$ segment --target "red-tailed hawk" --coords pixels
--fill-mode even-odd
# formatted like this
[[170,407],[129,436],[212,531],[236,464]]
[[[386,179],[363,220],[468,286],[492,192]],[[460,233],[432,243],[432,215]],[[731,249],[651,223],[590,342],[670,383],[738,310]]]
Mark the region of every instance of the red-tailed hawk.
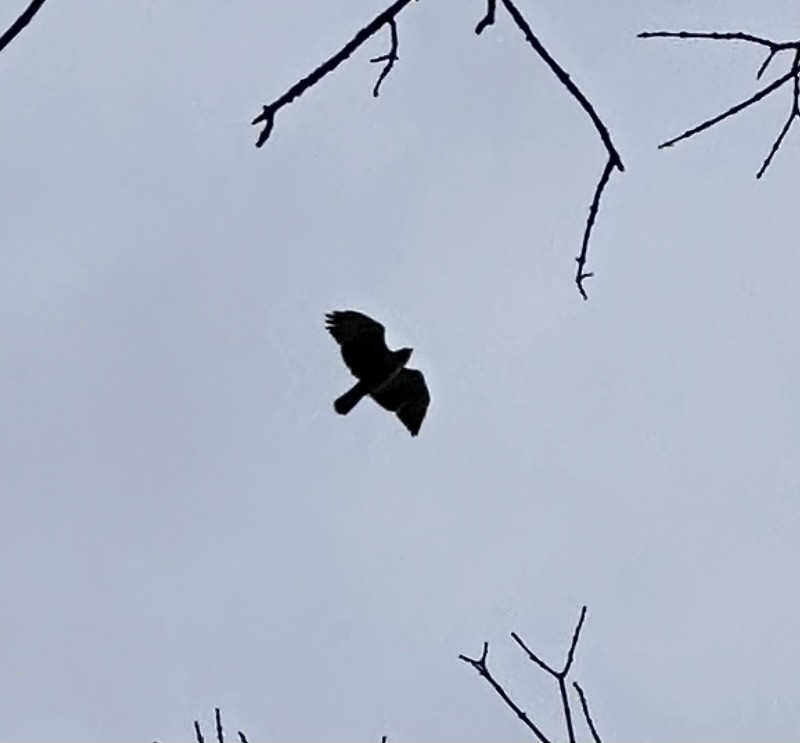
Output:
[[402,348],[393,352],[385,344],[385,326],[358,311],[332,311],[326,315],[326,327],[340,346],[343,359],[358,382],[334,402],[335,412],[346,416],[363,397],[368,395],[384,408],[394,412],[413,436],[417,435],[431,399],[421,371],[404,367],[412,355],[412,348]]

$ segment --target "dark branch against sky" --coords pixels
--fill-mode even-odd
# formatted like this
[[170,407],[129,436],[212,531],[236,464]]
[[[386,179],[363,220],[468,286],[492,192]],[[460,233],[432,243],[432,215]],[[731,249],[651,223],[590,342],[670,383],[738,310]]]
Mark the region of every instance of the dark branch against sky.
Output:
[[768,52],[755,77],[759,80],[779,52],[794,51],[792,62],[787,72],[743,101],[665,141],[659,145],[659,149],[667,148],[698,134],[733,116],[764,99],[793,80],[793,98],[789,115],[772,145],[769,152],[756,174],[756,178],[760,179],[765,173],[795,120],[800,118],[800,41],[778,42],[744,32],[697,32],[681,30],[683,31],[646,31],[638,34],[639,38],[661,38],[683,40],[702,40],[743,42],[767,48]]
[[[512,0],[500,0],[517,26],[523,34],[527,42],[551,70],[588,116],[597,132],[608,154],[608,159],[599,179],[591,202],[584,229],[580,253],[576,259],[577,266],[575,282],[579,292],[585,301],[589,299],[584,284],[585,280],[592,277],[594,273],[585,270],[590,240],[603,193],[614,170],[624,171],[624,166],[620,155],[613,143],[610,132],[599,116],[591,103],[567,73],[547,50],[536,35],[528,22]],[[496,0],[488,0],[486,13],[476,26],[475,32],[479,34],[496,21]]]
[[[587,255],[602,196],[614,170],[625,171],[622,159],[612,140],[610,132],[589,100],[539,39],[513,0],[499,0],[532,49],[547,65],[559,81],[577,102],[591,122],[608,154],[607,162],[599,178],[589,209],[585,224],[580,252],[576,259],[577,267],[575,278],[577,288],[583,298],[588,299],[584,284],[585,280],[593,276],[593,272],[586,271]],[[282,108],[295,100],[345,61],[364,43],[386,25],[390,29],[390,50],[385,54],[374,58],[369,61],[385,63],[373,90],[373,96],[378,97],[382,84],[398,59],[398,38],[396,18],[409,5],[412,0],[397,0],[357,31],[343,47],[273,101],[264,105],[260,114],[253,119],[252,124],[262,126],[256,142],[256,147],[263,147],[272,133],[277,112]],[[486,12],[475,27],[475,33],[480,34],[496,22],[497,0],[487,0]]]
[[46,0],[32,0],[30,3],[14,22],[0,37],[0,52],[2,52],[5,48],[31,21],[44,4]]
[[267,142],[273,128],[275,116],[280,109],[292,102],[334,70],[351,56],[356,50],[381,29],[386,24],[390,24],[402,10],[414,0],[396,0],[393,4],[377,15],[374,19],[358,30],[351,40],[314,70],[289,88],[285,93],[270,103],[263,106],[262,113],[253,119],[252,125],[264,124],[255,145],[260,148]]
[[[567,684],[567,678],[573,664],[575,653],[588,608],[583,606],[571,640],[563,666],[559,669],[552,667],[532,651],[516,632],[511,633],[512,638],[534,664],[557,680],[569,743],[577,743]],[[531,720],[529,715],[517,705],[505,689],[492,674],[488,666],[488,643],[484,642],[480,658],[474,658],[461,654],[459,659],[473,667],[487,682],[501,699],[534,734],[541,743],[550,743],[550,738]],[[583,691],[578,685],[574,684],[579,696],[586,723],[592,734],[595,743],[601,743],[589,711]]]

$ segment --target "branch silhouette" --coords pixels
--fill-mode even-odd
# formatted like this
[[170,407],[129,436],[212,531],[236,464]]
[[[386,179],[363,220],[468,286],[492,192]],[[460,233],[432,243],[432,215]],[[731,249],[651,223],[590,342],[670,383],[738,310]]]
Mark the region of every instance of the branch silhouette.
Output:
[[[216,737],[216,743],[225,743],[225,737],[222,722],[220,708],[215,708],[215,716],[214,725]],[[199,721],[195,720],[193,725],[196,743],[206,743]],[[237,731],[237,735],[240,743],[249,743],[245,734],[241,731]],[[388,738],[384,734],[380,743],[388,743]],[[153,742],[158,743],[158,741]]]
[[[573,664],[577,647],[588,608],[583,606],[571,640],[563,666],[558,669],[551,666],[534,653],[515,631],[511,633],[511,637],[533,663],[557,680],[562,703],[569,742],[576,743],[576,738],[566,681]],[[480,658],[474,658],[461,654],[459,659],[471,666],[492,688],[495,692],[541,743],[553,743],[554,739],[548,737],[543,731],[513,699],[493,675],[488,666],[489,643],[484,641]],[[573,686],[578,695],[586,724],[592,736],[594,743],[602,743],[590,714],[585,695],[578,683],[574,681]],[[225,743],[225,735],[222,723],[220,708],[214,708],[214,727],[216,743]],[[206,743],[199,720],[194,720],[193,725],[196,743]],[[243,732],[238,731],[239,743],[249,743]],[[380,743],[388,743],[388,736],[383,735]]]
[[270,103],[263,106],[261,113],[252,120],[252,125],[263,125],[255,146],[261,148],[268,139],[273,129],[275,116],[280,109],[291,103],[333,71],[351,56],[361,46],[381,29],[385,25],[389,25],[393,35],[392,51],[388,55],[387,65],[382,72],[373,93],[377,97],[380,85],[390,70],[396,57],[391,58],[397,47],[395,19],[413,0],[397,0],[355,33],[352,39],[337,52],[326,60],[313,71],[293,85],[282,95]]
[[[614,170],[625,171],[621,157],[613,143],[609,129],[600,118],[592,104],[564,69],[546,49],[516,5],[512,0],[499,0],[532,49],[545,63],[589,118],[608,154],[608,158],[595,190],[586,220],[580,252],[576,259],[577,267],[575,282],[582,298],[589,299],[583,283],[594,274],[586,270],[587,257],[591,237],[603,193]],[[356,32],[343,47],[306,76],[293,85],[283,94],[271,102],[262,106],[262,112],[250,123],[262,126],[255,145],[260,148],[267,142],[273,130],[276,116],[279,110],[291,103],[333,71],[363,44],[385,26],[390,28],[390,49],[388,53],[371,59],[374,63],[385,62],[373,91],[373,96],[378,97],[382,84],[398,59],[398,40],[396,18],[413,0],[397,0]],[[487,0],[486,12],[475,27],[475,33],[480,34],[495,23],[498,0]]]
[[594,743],[602,743],[602,741],[595,726],[589,710],[585,694],[581,687],[577,682],[573,682],[573,686],[577,691],[587,725],[592,735]]
[[[550,666],[531,650],[516,632],[512,632],[511,637],[533,663],[557,680],[569,743],[576,743],[575,730],[567,686],[567,677],[571,669],[580,635],[588,608],[584,605],[573,634],[564,664],[559,670]],[[547,736],[513,700],[500,683],[493,676],[488,667],[488,643],[484,642],[481,656],[475,659],[465,655],[459,655],[459,659],[473,667],[481,677],[485,679],[504,702],[534,734],[541,743],[550,743],[552,739]],[[583,691],[575,682],[573,685],[578,693],[586,723],[596,743],[602,743],[590,715]]]
[[[580,253],[576,259],[577,267],[575,281],[577,288],[584,300],[589,299],[583,284],[585,280],[592,277],[594,273],[585,271],[590,239],[603,193],[614,170],[624,171],[624,166],[620,155],[612,141],[610,132],[597,113],[593,106],[567,73],[556,61],[543,45],[512,0],[500,0],[500,1],[537,55],[547,64],[559,80],[588,116],[599,136],[608,154],[608,158],[597,185],[590,207],[586,222]],[[495,22],[496,8],[496,0],[488,0],[486,13],[476,27],[475,31],[478,35]]]
[[465,655],[459,655],[459,659],[471,665],[492,687],[498,695],[502,698],[504,702],[534,734],[542,743],[551,743],[550,740],[529,717],[510,697],[501,685],[498,683],[489,670],[487,665],[488,647],[488,643],[484,642],[481,656],[477,659],[469,657]]
[[46,0],[32,0],[22,13],[0,37],[0,52],[2,52],[5,48],[31,21],[44,4]]
[[659,149],[670,147],[714,126],[719,123],[762,100],[789,82],[793,80],[793,90],[792,103],[789,115],[756,174],[757,179],[762,178],[796,119],[800,119],[800,41],[779,42],[743,32],[701,32],[679,31],[646,31],[638,34],[638,38],[666,38],[684,40],[698,39],[703,40],[743,42],[766,48],[768,52],[766,58],[757,71],[755,79],[760,79],[778,53],[786,51],[794,51],[793,58],[788,71],[743,101],[732,106],[718,115],[706,120],[659,145]]
[[[214,708],[215,717],[214,724],[216,739],[216,743],[225,743],[225,738],[222,723],[220,708]],[[205,743],[205,739],[199,721],[195,720],[193,724],[195,735],[195,739],[197,743]],[[238,731],[238,736],[240,743],[248,743],[248,740],[242,731]],[[158,741],[153,742],[158,743]]]
[[496,0],[487,0],[487,9],[484,16],[478,23],[475,28],[475,32],[478,36],[490,25],[494,24],[496,16]]
[[398,49],[398,38],[396,20],[392,17],[388,22],[390,29],[390,51],[383,55],[370,59],[371,63],[386,62],[373,89],[373,96],[377,98],[379,95],[381,85],[392,69],[395,62],[399,60],[397,53]]

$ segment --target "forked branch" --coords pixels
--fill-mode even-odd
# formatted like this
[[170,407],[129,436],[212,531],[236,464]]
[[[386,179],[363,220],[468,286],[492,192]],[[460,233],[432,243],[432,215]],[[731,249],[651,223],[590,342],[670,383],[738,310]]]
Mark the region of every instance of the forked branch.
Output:
[[388,22],[390,30],[390,48],[389,52],[383,55],[370,59],[371,63],[386,62],[373,89],[373,96],[377,98],[379,95],[381,85],[390,72],[396,62],[399,58],[397,54],[399,45],[397,29],[397,25],[395,19],[391,18]]
[[[273,129],[275,116],[280,109],[292,102],[332,72],[384,26],[388,24],[392,33],[392,49],[386,57],[387,64],[382,71],[373,93],[377,97],[380,86],[396,60],[397,44],[395,18],[414,0],[396,0],[388,8],[377,15],[374,19],[358,30],[351,40],[314,70],[289,88],[285,93],[270,103],[264,105],[260,114],[252,120],[252,125],[262,125],[262,129],[258,136],[256,146],[261,147],[266,143]],[[377,61],[385,61],[379,57]]]
[[541,730],[529,717],[510,697],[505,690],[496,680],[487,667],[488,643],[484,642],[483,649],[480,658],[471,658],[465,655],[459,655],[459,659],[471,665],[491,686],[509,708],[513,710],[518,717],[534,734],[541,743],[550,743],[550,741]]
[[[612,141],[610,131],[600,118],[592,104],[570,77],[543,45],[512,0],[500,0],[534,52],[545,62],[557,78],[588,116],[599,136],[608,154],[607,162],[597,184],[586,221],[580,254],[576,259],[577,269],[575,280],[578,289],[584,300],[589,299],[583,283],[586,279],[591,278],[594,274],[585,270],[590,239],[603,193],[614,170],[624,171],[622,160]],[[495,22],[496,8],[496,0],[487,0],[487,11],[476,27],[475,31],[478,35]]]
[[793,80],[793,90],[792,103],[789,115],[756,175],[759,180],[768,168],[795,120],[800,118],[800,41],[778,42],[743,32],[700,32],[678,31],[647,31],[639,34],[639,38],[667,38],[683,40],[697,39],[702,40],[745,42],[768,49],[767,56],[755,75],[759,80],[779,52],[794,51],[793,57],[788,71],[746,99],[732,106],[718,115],[706,120],[659,145],[659,149],[666,148],[708,129],[762,100]]
[[[544,46],[518,8],[513,0],[499,0],[532,49],[547,65],[559,81],[576,101],[588,117],[599,136],[608,154],[608,158],[595,190],[586,220],[580,253],[576,260],[577,266],[575,282],[583,299],[589,298],[583,283],[594,274],[586,270],[587,257],[591,234],[595,223],[602,195],[614,170],[625,171],[621,157],[614,145],[608,128],[600,118],[592,104],[567,73]],[[413,0],[396,0],[392,4],[357,32],[349,42],[310,73],[293,85],[282,95],[262,107],[261,113],[253,119],[252,124],[262,126],[255,145],[260,148],[265,144],[273,130],[276,115],[280,109],[292,102],[333,71],[384,26],[388,26],[390,33],[390,48],[388,52],[369,61],[385,63],[373,90],[373,96],[378,97],[382,84],[398,59],[398,40],[396,18]],[[487,0],[486,11],[476,26],[475,31],[478,35],[495,23],[498,0]]]
[[496,0],[487,0],[487,9],[485,15],[478,23],[475,28],[475,33],[479,35],[489,26],[494,24],[496,16]]
[[[572,666],[582,627],[586,616],[587,609],[584,605],[574,631],[564,664],[559,670],[551,666],[534,653],[530,649],[517,633],[512,632],[511,637],[526,654],[530,660],[547,673],[555,678],[558,685],[569,743],[576,743],[576,738],[567,685],[567,678]],[[491,673],[487,665],[488,643],[484,643],[481,658],[471,658],[461,654],[459,658],[473,667],[490,685],[503,701],[522,721],[542,743],[549,743],[550,739],[545,734],[512,699]],[[595,743],[602,743],[590,715],[584,694],[576,682],[574,686],[579,696],[584,717]]]

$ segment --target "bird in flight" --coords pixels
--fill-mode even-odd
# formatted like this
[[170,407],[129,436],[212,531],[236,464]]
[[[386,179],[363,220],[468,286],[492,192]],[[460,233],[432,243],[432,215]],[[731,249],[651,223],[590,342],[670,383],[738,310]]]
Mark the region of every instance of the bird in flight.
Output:
[[402,348],[393,352],[386,346],[384,326],[366,315],[352,310],[331,312],[326,314],[326,327],[340,346],[343,360],[359,382],[334,401],[334,408],[341,416],[349,413],[362,398],[368,395],[385,409],[394,412],[413,437],[417,435],[431,400],[422,372],[405,367],[412,354],[412,348]]

